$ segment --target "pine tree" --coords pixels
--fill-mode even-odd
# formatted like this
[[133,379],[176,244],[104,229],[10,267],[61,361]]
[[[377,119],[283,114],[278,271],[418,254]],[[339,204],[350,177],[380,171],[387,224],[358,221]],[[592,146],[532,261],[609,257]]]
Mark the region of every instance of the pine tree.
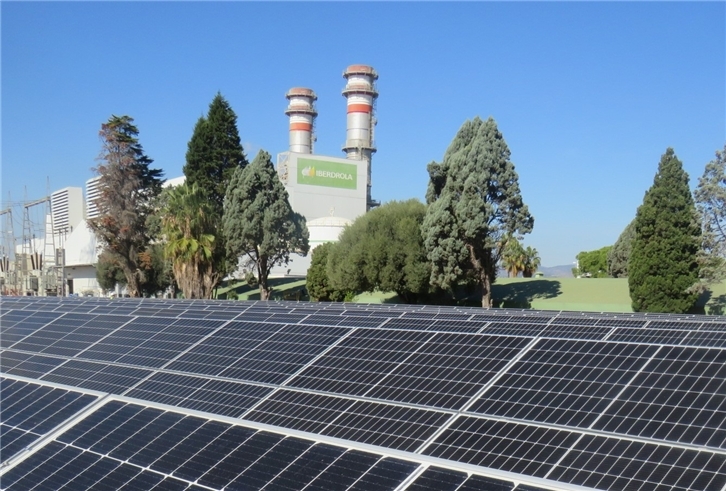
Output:
[[304,217],[292,210],[288,200],[288,195],[273,166],[270,154],[261,150],[250,165],[235,170],[226,193],[223,219],[222,221],[228,257],[237,258],[246,255],[255,267],[262,300],[268,300],[272,291],[267,280],[270,272],[275,265],[288,265],[291,254],[296,253],[305,256],[309,250],[308,239],[309,235]]
[[113,116],[101,127],[100,135],[103,150],[98,158],[99,163],[94,170],[100,175],[99,186],[99,196],[96,201],[99,217],[87,221],[89,226],[101,244],[106,257],[123,271],[130,296],[140,296],[145,277],[143,256],[149,246],[151,239],[147,224],[147,217],[153,212],[152,201],[161,192],[162,178],[162,170],[149,168],[153,160],[146,156],[141,145],[138,141],[138,130],[130,116]]
[[188,144],[186,163],[183,170],[187,182],[190,186],[196,184],[210,199],[221,217],[225,191],[236,168],[244,168],[247,164],[237,128],[237,118],[228,101],[218,92],[210,104],[206,118],[202,117],[196,123],[192,137]]
[[689,186],[689,178],[672,148],[668,148],[662,157],[652,187],[646,192],[642,205],[638,208],[635,220],[635,236],[628,266],[628,280],[633,309],[637,311],[673,313],[684,313],[693,308],[697,299],[697,294],[686,291],[698,280],[698,266],[696,258],[699,248],[700,232],[693,198]]
[[495,281],[497,267],[507,238],[528,233],[532,230],[534,221],[522,199],[518,182],[518,176],[510,159],[510,151],[494,120],[482,121],[479,117],[464,123],[449,147],[441,164],[429,163],[430,182],[426,197],[429,205],[422,227],[425,249],[432,264],[431,283],[450,290],[460,281],[471,281],[481,288],[483,307],[491,307],[491,284]]

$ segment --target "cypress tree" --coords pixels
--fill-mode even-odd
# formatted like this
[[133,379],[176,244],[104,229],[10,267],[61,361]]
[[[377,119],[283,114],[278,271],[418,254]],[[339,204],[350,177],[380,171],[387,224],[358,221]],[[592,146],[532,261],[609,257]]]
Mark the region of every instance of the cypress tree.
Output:
[[477,117],[464,123],[449,147],[441,164],[431,163],[428,167],[430,181],[426,197],[429,204],[421,229],[428,260],[432,263],[431,284],[447,289],[453,288],[459,282],[472,282],[481,288],[483,307],[491,307],[491,284],[495,281],[497,267],[508,238],[532,232],[534,221],[522,199],[516,171],[510,159],[510,151],[494,120],[490,117],[486,122]]
[[637,311],[673,313],[684,313],[693,308],[698,296],[687,290],[698,280],[698,267],[697,258],[701,232],[698,223],[695,205],[689,186],[689,178],[672,148],[668,148],[662,157],[652,186],[646,193],[642,205],[638,208],[635,220],[635,236],[628,266],[628,280],[633,309]]
[[259,284],[261,300],[268,300],[272,290],[268,282],[268,276],[275,265],[288,265],[292,253],[304,256],[309,252],[309,235],[304,217],[293,211],[289,203],[288,195],[273,166],[270,154],[261,149],[249,167],[235,169],[226,194],[223,218],[222,222],[228,256],[235,259],[244,256],[254,265]]

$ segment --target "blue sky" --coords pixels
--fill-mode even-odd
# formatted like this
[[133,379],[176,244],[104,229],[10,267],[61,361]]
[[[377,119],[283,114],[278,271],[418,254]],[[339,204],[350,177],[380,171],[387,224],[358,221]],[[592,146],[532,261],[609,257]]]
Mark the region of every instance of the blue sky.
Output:
[[722,2],[511,2],[400,2],[206,2],[5,2],[0,2],[2,55],[2,201],[44,197],[48,178],[51,190],[85,185],[100,149],[97,130],[112,114],[133,116],[145,151],[168,178],[181,176],[187,145],[197,118],[205,113],[218,90],[236,110],[242,143],[250,160],[261,147],[274,155],[288,149],[285,91],[294,86],[312,87],[319,96],[316,153],[342,157],[346,119],[342,72],[349,64],[371,64],[379,73],[377,152],[373,160],[373,197],[383,202],[424,197],[428,179],[426,164],[440,159],[464,120],[493,116],[509,145],[524,199],[535,219],[534,231],[523,242],[538,249],[545,267],[573,263],[576,253],[612,244],[633,217],[654,177],[661,154],[672,146],[695,186],[707,163],[726,142],[726,5]]

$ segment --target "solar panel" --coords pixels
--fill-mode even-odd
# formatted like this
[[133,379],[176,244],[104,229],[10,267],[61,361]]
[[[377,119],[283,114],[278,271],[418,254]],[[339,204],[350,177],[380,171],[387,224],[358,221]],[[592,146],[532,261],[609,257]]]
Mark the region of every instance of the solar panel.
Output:
[[161,367],[177,356],[184,350],[199,341],[222,325],[224,321],[198,320],[179,320],[169,319],[161,323],[148,321],[144,318],[137,318],[125,325],[123,330],[116,331],[94,344],[77,355],[80,358],[137,365],[145,367]]
[[203,418],[166,412],[113,400],[103,406],[29,458],[15,466],[3,479],[3,487],[8,490],[27,489],[31,486],[56,489],[100,489],[112,486],[155,486],[162,482],[185,489],[194,482],[213,489],[261,489],[269,484],[268,489],[307,489],[344,490],[365,489],[395,490],[419,465],[415,463],[356,450],[350,450],[309,440],[245,428]]
[[162,373],[157,373],[125,394],[130,397],[232,417],[238,417],[263,397],[272,392],[271,388],[241,383],[176,374]]
[[656,328],[618,328],[608,338],[608,340],[615,341],[621,341],[638,343],[661,344],[679,344],[690,332],[686,330]]
[[2,404],[0,414],[2,437],[0,441],[0,462],[5,462],[61,423],[75,414],[96,400],[96,396],[4,378],[0,378],[0,397]]
[[489,467],[536,477],[545,477],[552,466],[558,462],[578,439],[580,434],[574,432],[467,416],[460,416],[443,433],[424,449],[424,454],[474,465]]
[[642,436],[667,441],[689,443],[718,448],[726,448],[726,350],[684,347],[662,347],[649,364],[641,371],[612,405],[595,424],[596,429],[617,433]]
[[509,322],[490,322],[487,326],[482,329],[482,333],[494,335],[512,335],[534,337],[538,335],[545,330],[545,325],[539,324],[533,324]]
[[519,361],[473,404],[469,410],[473,412],[523,420],[580,427],[589,427],[659,348],[634,344],[546,339],[539,342],[526,353]]
[[60,316],[60,313],[44,312],[25,312],[10,310],[12,311],[4,312],[0,323],[2,327],[0,330],[0,347],[10,347],[47,324]]
[[50,372],[40,377],[41,380],[47,381],[114,394],[122,394],[153,372],[143,369],[72,359],[55,368]]
[[[687,449],[661,446],[647,443],[597,436],[585,435],[553,470],[549,477],[564,482],[585,486],[596,489],[615,490],[631,489],[636,491],[665,490],[671,491],[696,489],[712,491],[721,491],[726,483],[726,456],[713,453]],[[699,470],[693,470],[694,463]]]
[[510,482],[475,475],[471,475],[456,491],[510,491],[514,488],[514,484]]
[[437,333],[402,363],[394,368],[364,395],[368,397],[450,409],[459,409],[511,360],[523,349],[528,342],[527,338],[478,336],[469,334]]
[[5,350],[0,358],[0,369],[3,373],[34,378],[38,378],[51,371],[56,367],[62,364],[66,360],[59,358],[39,355],[35,355],[30,353],[23,353]]
[[561,325],[549,324],[544,330],[540,332],[539,336],[553,338],[580,339],[600,340],[605,338],[614,329],[610,327],[587,325],[577,325],[571,324]]
[[701,330],[697,331],[690,331],[681,342],[682,345],[709,347],[726,347],[726,331],[710,331]]
[[244,325],[228,326],[208,338],[166,367],[171,370],[190,371],[235,379],[269,383],[281,383],[297,371],[342,336],[349,333],[348,329],[333,327],[314,327],[277,324],[266,324],[261,330],[254,322]]
[[[0,471],[2,489],[182,489],[186,490],[235,489],[295,490],[448,489],[447,475],[459,476],[455,490],[571,490],[575,486],[613,491],[683,489],[723,491],[726,427],[725,323],[717,316],[548,312],[428,306],[313,304],[246,301],[25,298],[1,300],[0,335],[15,333],[0,345],[0,368],[11,383],[37,380],[40,388],[80,393],[75,387],[116,395],[53,439],[33,437],[33,445]],[[3,412],[2,443],[25,449],[26,431],[7,425]],[[14,402],[18,414],[45,414]],[[46,408],[57,408],[48,395],[41,395]]]
[[447,469],[434,467],[429,467],[406,488],[407,491],[457,491],[460,487],[467,479],[467,473],[458,472]]
[[14,349],[66,356],[74,356],[84,349],[107,335],[128,321],[128,319],[104,315],[76,314],[65,314],[32,333],[14,345]]
[[273,394],[243,418],[253,421],[365,443],[391,448],[406,450],[414,449],[420,445],[434,433],[439,425],[450,418],[449,414],[435,411],[353,400],[344,398],[290,391],[280,391]]

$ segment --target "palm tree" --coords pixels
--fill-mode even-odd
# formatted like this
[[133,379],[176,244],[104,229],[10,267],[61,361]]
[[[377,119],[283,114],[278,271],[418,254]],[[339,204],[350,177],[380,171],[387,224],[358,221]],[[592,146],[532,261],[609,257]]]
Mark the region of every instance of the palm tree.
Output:
[[509,277],[516,277],[521,272],[525,271],[526,261],[525,252],[518,240],[512,237],[507,240],[503,253],[501,261],[504,268],[507,272]]
[[172,271],[176,281],[186,298],[211,298],[213,289],[219,278],[219,274],[215,271],[212,257],[215,247],[217,228],[214,218],[213,208],[197,186],[184,184],[170,189],[167,193],[167,200],[163,210],[162,231],[166,239],[165,253],[172,263]]
[[525,264],[523,271],[523,277],[531,278],[537,270],[541,264],[541,259],[538,254],[538,251],[530,246],[526,246],[528,247],[524,250]]

